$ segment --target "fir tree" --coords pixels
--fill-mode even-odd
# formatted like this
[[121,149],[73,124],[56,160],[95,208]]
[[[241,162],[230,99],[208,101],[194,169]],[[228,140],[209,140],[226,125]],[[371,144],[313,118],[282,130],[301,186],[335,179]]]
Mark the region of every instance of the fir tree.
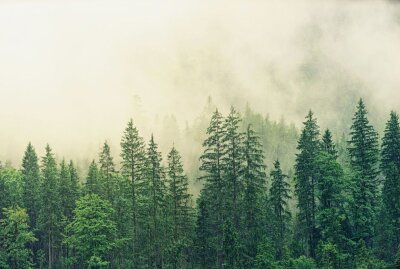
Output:
[[114,184],[113,179],[115,171],[115,167],[114,164],[113,159],[110,152],[110,147],[107,142],[108,141],[105,141],[102,148],[100,155],[99,154],[100,173],[102,181],[102,186],[105,197],[113,204],[114,194],[113,195],[113,190]]
[[94,159],[92,161],[89,167],[88,173],[86,178],[85,189],[85,193],[88,194],[96,194],[100,195],[101,193],[100,173],[97,165]]
[[35,228],[40,204],[40,187],[41,183],[40,180],[38,158],[34,148],[30,142],[25,151],[24,156],[22,162],[22,170],[21,168],[24,184],[23,183],[24,188],[23,193],[24,206],[26,207],[29,218],[30,227]]
[[132,245],[133,259],[135,263],[135,269],[137,266],[137,254],[138,234],[138,221],[139,217],[140,199],[139,195],[143,192],[143,184],[144,178],[143,178],[145,155],[145,151],[143,139],[139,135],[137,128],[133,126],[132,118],[128,123],[121,141],[121,146],[122,150],[121,154],[122,160],[122,167],[121,171],[123,176],[130,182],[130,193],[132,221]]
[[379,150],[378,149],[378,139],[377,134],[373,127],[369,123],[367,116],[367,112],[363,100],[360,99],[353,119],[353,123],[351,127],[350,138],[348,150],[351,158],[351,166],[353,174],[353,205],[352,210],[354,226],[355,238],[364,240],[368,246],[371,246],[374,233],[374,229],[378,197],[378,184],[377,179],[378,171],[377,167]]
[[41,206],[39,214],[39,225],[42,237],[42,244],[46,247],[43,249],[47,254],[48,267],[52,269],[55,264],[57,258],[56,251],[60,244],[60,229],[62,217],[60,190],[60,184],[56,161],[49,145],[46,145],[46,153],[42,160],[42,175],[43,177],[41,189],[41,198],[42,196]]
[[382,191],[383,205],[382,211],[387,218],[384,222],[384,231],[386,235],[383,239],[388,245],[389,249],[385,249],[386,253],[392,256],[395,254],[397,246],[400,244],[400,171],[400,134],[399,117],[393,110],[390,114],[390,119],[388,120],[382,141],[382,149],[381,170],[385,178]]
[[222,268],[224,262],[223,227],[226,217],[226,187],[224,183],[224,167],[223,163],[224,153],[224,145],[223,139],[225,130],[224,128],[222,115],[216,110],[213,114],[208,128],[207,129],[207,138],[204,140],[203,145],[204,151],[200,158],[201,164],[199,169],[203,173],[200,179],[204,180],[204,191],[200,194],[205,196],[200,198],[204,201],[203,206],[208,208],[206,210],[210,213],[208,218],[204,220],[209,222],[207,226],[213,227],[211,228],[212,234],[207,234],[210,238],[205,239],[212,250],[209,254],[214,257],[215,265],[218,268]]
[[298,148],[299,152],[296,156],[295,170],[296,186],[296,194],[298,198],[298,203],[299,213],[298,217],[300,221],[301,229],[303,236],[307,243],[307,252],[311,257],[315,257],[318,238],[318,233],[316,225],[316,213],[317,209],[316,196],[317,172],[317,159],[320,145],[319,138],[319,128],[311,110],[306,117],[306,119],[298,144]]
[[[244,230],[243,230],[246,253],[250,260],[254,259],[257,253],[257,247],[261,238],[259,235],[264,232],[263,213],[263,204],[265,196],[266,187],[265,186],[266,177],[263,151],[260,139],[251,127],[252,126],[248,125],[244,141],[244,190],[244,196],[242,205],[244,226]],[[251,267],[251,264],[246,265]]]
[[287,239],[288,232],[289,226],[288,224],[290,220],[291,216],[288,206],[288,202],[291,198],[290,193],[290,186],[287,180],[288,176],[283,173],[280,166],[280,162],[277,160],[274,164],[274,170],[271,171],[270,176],[272,181],[272,185],[270,191],[270,204],[272,208],[273,217],[271,218],[273,222],[273,234],[272,236],[274,243],[276,251],[276,258],[280,261],[284,255],[285,243]]
[[189,246],[192,229],[192,217],[191,196],[188,191],[188,179],[184,172],[179,152],[173,147],[168,155],[167,179],[169,184],[168,193],[169,206],[172,219],[172,249],[170,257],[173,269],[184,268],[187,266],[187,257],[184,256],[184,252]]

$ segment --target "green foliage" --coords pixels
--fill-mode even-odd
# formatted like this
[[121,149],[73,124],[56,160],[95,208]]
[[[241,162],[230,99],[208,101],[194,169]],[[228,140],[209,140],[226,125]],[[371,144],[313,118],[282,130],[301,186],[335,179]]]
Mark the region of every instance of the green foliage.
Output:
[[299,216],[301,233],[304,239],[307,243],[306,247],[306,251],[311,257],[315,257],[318,234],[316,223],[317,201],[316,193],[318,166],[317,161],[320,147],[319,132],[319,128],[311,110],[306,117],[306,119],[298,144],[299,153],[297,154],[295,166],[296,192],[298,199]]
[[34,242],[37,240],[29,229],[28,220],[28,216],[25,209],[18,207],[14,208],[4,208],[3,211],[4,218],[0,219],[0,268],[24,269],[33,268],[32,257],[32,252],[29,248],[29,244]]
[[378,184],[377,180],[378,170],[378,136],[371,124],[370,126],[367,116],[367,112],[363,100],[360,99],[353,119],[353,123],[351,127],[350,138],[348,150],[351,158],[351,166],[353,174],[353,199],[352,208],[353,220],[356,233],[355,238],[364,240],[368,245],[372,245],[372,239],[374,235],[374,229],[378,200]]
[[64,242],[68,247],[72,249],[76,259],[91,268],[102,268],[108,264],[109,260],[107,260],[112,250],[118,246],[118,242],[116,238],[116,225],[112,218],[114,211],[110,203],[99,196],[95,194],[88,194],[79,199],[73,213],[73,220],[65,229],[66,238],[64,238]]

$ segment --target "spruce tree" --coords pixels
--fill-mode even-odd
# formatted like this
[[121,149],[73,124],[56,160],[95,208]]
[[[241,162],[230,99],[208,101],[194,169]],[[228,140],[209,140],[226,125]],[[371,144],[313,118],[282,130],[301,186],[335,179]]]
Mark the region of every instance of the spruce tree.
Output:
[[[248,125],[244,140],[243,152],[244,156],[244,165],[243,169],[244,183],[244,196],[242,205],[243,227],[244,228],[242,233],[245,246],[246,255],[250,261],[254,259],[257,253],[257,247],[261,239],[260,236],[264,232],[263,207],[266,189],[266,178],[263,149],[260,140],[260,139],[253,129]],[[251,262],[246,264],[251,267]]]
[[100,173],[97,164],[93,159],[89,167],[88,173],[86,178],[85,189],[85,193],[88,194],[96,194],[100,195],[101,194],[101,190]]
[[316,216],[317,206],[316,195],[317,173],[317,159],[320,147],[319,134],[319,128],[316,120],[313,115],[312,111],[309,111],[301,134],[300,137],[297,148],[299,152],[296,156],[295,171],[296,187],[295,191],[298,199],[298,207],[299,211],[298,218],[300,222],[300,227],[303,237],[307,244],[306,252],[312,257],[315,257],[318,238],[318,233],[316,225]]
[[150,266],[154,268],[162,268],[165,247],[163,243],[165,236],[164,230],[166,229],[164,215],[166,203],[165,204],[166,195],[165,176],[163,167],[161,165],[161,154],[158,150],[158,147],[154,140],[153,134],[152,135],[147,149],[145,169],[147,184],[147,206],[149,221],[148,223],[149,233],[148,243],[150,243]]
[[[220,112],[217,109],[213,114],[208,128],[207,129],[207,137],[204,141],[203,144],[204,151],[200,158],[201,165],[199,169],[202,173],[200,179],[204,181],[204,191],[201,192],[204,207],[203,210],[209,212],[209,216],[205,220],[212,229],[210,229],[211,233],[207,234],[208,238],[203,238],[207,243],[211,250],[209,254],[210,256],[214,257],[215,265],[216,268],[222,268],[224,261],[224,252],[223,229],[224,221],[227,217],[226,206],[226,188],[224,180],[224,166],[223,162],[224,154],[224,145],[223,138],[225,134],[224,124],[224,120]],[[201,227],[197,227],[199,230]]]
[[185,252],[189,246],[192,230],[192,220],[193,213],[191,200],[191,196],[188,191],[188,179],[184,172],[179,152],[173,147],[168,155],[167,180],[168,178],[168,199],[170,218],[172,219],[171,223],[172,237],[172,244],[170,248],[170,259],[172,267],[174,269],[187,267],[187,257],[185,257]]
[[385,249],[385,252],[391,256],[395,254],[397,247],[400,243],[400,165],[400,134],[399,117],[393,110],[390,114],[390,119],[388,120],[382,141],[381,166],[381,170],[384,176],[384,182],[382,192],[383,203],[382,212],[386,218],[384,221],[384,231],[386,235],[383,239],[386,243],[389,249]]
[[137,252],[139,221],[138,223],[141,197],[138,197],[143,193],[144,183],[143,175],[144,171],[145,151],[144,141],[139,135],[139,133],[136,127],[134,127],[132,118],[125,129],[121,142],[121,146],[122,150],[121,154],[122,160],[122,166],[121,170],[122,174],[130,183],[130,198],[131,204],[132,226],[132,249],[134,265],[137,269]]
[[46,153],[42,160],[42,173],[41,200],[41,206],[39,214],[39,225],[42,238],[41,237],[41,242],[44,247],[43,251],[47,252],[47,262],[49,269],[56,265],[57,253],[57,248],[59,247],[61,238],[60,233],[62,214],[59,176],[56,161],[49,145],[46,145]]
[[113,205],[114,199],[114,179],[115,167],[112,156],[111,157],[110,147],[107,141],[105,141],[99,156],[100,172],[101,177],[102,181],[102,188],[106,199],[108,199]]
[[353,176],[352,211],[354,226],[354,235],[356,240],[362,239],[366,242],[367,246],[371,246],[374,233],[374,228],[377,208],[378,194],[378,183],[377,179],[378,171],[378,156],[379,152],[378,145],[378,136],[372,125],[370,125],[367,115],[367,111],[362,98],[358,103],[351,128],[349,145],[348,148]]
[[274,164],[274,169],[271,171],[270,176],[272,183],[270,190],[270,203],[272,210],[273,215],[271,219],[273,223],[273,232],[272,236],[275,247],[276,253],[276,257],[279,261],[284,257],[285,244],[287,240],[289,225],[291,214],[288,207],[288,202],[291,198],[290,191],[290,186],[287,180],[288,176],[283,173],[280,166],[280,163],[277,159]]
[[227,209],[229,210],[233,225],[233,229],[239,229],[240,225],[240,211],[238,205],[242,198],[244,181],[243,183],[243,168],[244,164],[243,143],[244,138],[242,133],[240,132],[239,127],[241,121],[239,113],[232,106],[230,112],[226,118],[224,124],[224,134],[222,139],[223,147],[223,154],[222,161],[224,164],[224,169],[225,185],[227,189],[227,197],[231,197],[227,201]]
[[40,187],[41,183],[40,179],[39,170],[38,158],[34,148],[30,142],[25,151],[24,156],[22,162],[22,168],[21,170],[24,182],[23,187],[23,198],[24,206],[26,207],[29,218],[28,222],[32,228],[36,228],[36,222],[38,217],[38,213],[40,204]]

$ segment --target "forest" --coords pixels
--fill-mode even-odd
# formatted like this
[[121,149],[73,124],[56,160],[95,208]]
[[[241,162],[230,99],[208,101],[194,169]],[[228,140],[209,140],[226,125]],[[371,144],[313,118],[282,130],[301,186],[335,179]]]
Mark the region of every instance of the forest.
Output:
[[[243,114],[233,108],[225,115],[214,108],[200,137],[204,137],[196,171],[184,171],[185,156],[173,142],[164,160],[153,135],[146,141],[140,134],[133,120],[129,120],[120,140],[121,152],[114,153],[108,141],[104,142],[98,156],[82,174],[73,160],[58,159],[49,144],[43,157],[37,155],[34,145],[28,144],[24,153],[21,167],[14,167],[7,162],[0,165],[0,268],[8,269],[43,268],[79,268],[230,269],[329,269],[400,268],[400,126],[398,113],[391,111],[382,135],[371,125],[365,103],[361,98],[355,106],[348,133],[341,136],[327,129],[322,131],[316,117],[310,109],[298,134],[295,127],[272,122],[267,118],[253,112],[248,107]],[[192,190],[193,186],[200,187],[198,193]],[[121,160],[119,164],[115,160],[118,153]]]

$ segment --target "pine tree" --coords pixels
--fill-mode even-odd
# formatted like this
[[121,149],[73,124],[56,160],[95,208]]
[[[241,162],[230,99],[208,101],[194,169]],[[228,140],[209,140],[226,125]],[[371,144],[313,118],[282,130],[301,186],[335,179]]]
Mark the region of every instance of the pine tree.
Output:
[[179,152],[173,147],[168,155],[167,180],[168,178],[168,197],[170,212],[172,219],[172,242],[170,259],[172,264],[172,268],[174,269],[187,267],[187,257],[184,256],[184,252],[189,246],[192,229],[192,218],[193,212],[191,204],[191,196],[188,191],[188,179],[184,172]]
[[39,195],[41,182],[40,181],[39,169],[38,158],[34,148],[30,142],[25,151],[24,156],[22,162],[22,172],[24,184],[23,196],[24,206],[26,207],[29,218],[30,227],[35,228],[40,204],[40,200]]
[[224,169],[225,183],[228,190],[227,194],[230,198],[230,202],[228,199],[228,207],[234,228],[237,230],[240,226],[240,212],[238,206],[238,204],[241,200],[243,192],[243,168],[244,164],[243,147],[243,134],[239,130],[239,125],[241,121],[240,116],[236,110],[232,106],[230,112],[230,113],[225,120],[224,125],[224,129],[225,131],[222,139],[223,145],[223,156],[222,161],[224,164]]
[[154,268],[162,268],[164,253],[164,247],[162,243],[165,237],[164,229],[167,228],[162,224],[165,224],[163,212],[165,212],[165,199],[166,194],[165,177],[163,168],[161,165],[161,154],[158,150],[158,147],[154,140],[153,135],[152,135],[148,146],[146,158],[146,168],[147,192],[148,202],[147,206],[149,217],[149,231],[150,236],[149,240],[150,244],[150,266]]
[[[211,250],[208,255],[214,257],[215,265],[216,268],[222,268],[224,261],[224,256],[223,227],[227,213],[225,209],[226,207],[226,187],[224,181],[224,166],[223,162],[224,154],[223,150],[224,146],[223,139],[225,131],[223,123],[223,116],[216,110],[213,114],[208,128],[207,129],[207,137],[203,143],[204,151],[200,158],[201,164],[199,169],[203,173],[200,179],[205,181],[204,184],[204,190],[200,193],[205,197],[201,197],[204,206],[203,210],[209,212],[209,216],[204,220],[208,222],[207,226],[212,227],[209,231],[211,231],[208,238],[203,238],[207,243]],[[197,229],[201,229],[203,227],[197,227]]]
[[114,195],[113,191],[114,187],[114,181],[113,183],[114,178],[115,168],[113,161],[113,159],[110,152],[110,147],[107,142],[108,141],[105,141],[102,148],[100,155],[99,154],[100,173],[102,181],[102,188],[106,199],[108,199],[113,205],[114,199]]
[[[259,235],[264,232],[263,217],[263,204],[265,196],[266,186],[266,177],[263,151],[260,139],[251,127],[252,126],[248,125],[244,141],[244,190],[244,196],[242,205],[243,223],[243,229],[245,249],[248,259],[253,260],[257,253],[257,247],[261,238]],[[251,266],[251,263],[247,263],[247,266]]]
[[388,120],[382,141],[381,166],[381,170],[385,178],[382,192],[383,204],[382,211],[387,218],[384,221],[384,231],[387,235],[383,239],[390,249],[385,249],[386,253],[393,257],[396,251],[397,246],[400,244],[400,168],[400,134],[399,117],[393,110],[390,114],[390,119]]
[[56,251],[60,244],[60,229],[62,217],[60,190],[60,184],[56,161],[49,145],[46,145],[46,153],[42,160],[42,173],[41,200],[41,206],[39,214],[39,225],[42,237],[42,245],[45,246],[44,251],[47,252],[47,257],[48,267],[51,269],[55,265],[57,256]]
[[378,197],[378,184],[377,180],[378,170],[378,156],[379,152],[378,145],[378,137],[376,132],[373,127],[369,123],[367,116],[367,112],[363,100],[360,98],[351,128],[349,145],[348,149],[351,160],[351,166],[353,174],[353,199],[352,210],[354,226],[355,239],[362,239],[366,242],[367,246],[371,246],[374,233],[374,229]]
[[85,193],[88,194],[96,194],[100,195],[101,193],[100,173],[97,165],[94,159],[92,161],[89,167],[88,173],[86,178],[85,189]]
[[319,139],[319,128],[311,110],[306,117],[306,119],[298,144],[298,148],[299,152],[296,156],[295,170],[296,186],[296,194],[298,198],[299,217],[302,234],[307,243],[307,252],[311,257],[315,257],[316,251],[316,246],[318,239],[318,233],[316,225],[316,212],[317,208],[316,197],[317,171],[317,158],[319,151],[320,144]]
[[271,171],[270,176],[272,181],[272,185],[270,189],[270,204],[272,208],[273,217],[271,218],[273,222],[273,234],[272,236],[274,243],[276,251],[276,259],[281,260],[284,255],[285,243],[287,240],[288,231],[289,227],[289,223],[291,216],[288,206],[288,202],[291,198],[290,193],[290,186],[287,180],[288,176],[283,173],[280,166],[280,162],[277,160],[274,164],[274,170]]
[[27,269],[32,268],[33,264],[32,259],[33,254],[29,247],[29,245],[37,240],[29,229],[28,216],[25,209],[23,209],[17,206],[15,209],[7,208],[3,209],[4,218],[0,219],[0,268],[21,269]]
[[130,182],[130,193],[132,220],[132,244],[133,260],[135,264],[135,268],[137,268],[137,259],[138,229],[139,210],[141,197],[138,196],[143,193],[143,184],[144,178],[143,178],[145,155],[145,151],[143,139],[139,135],[137,128],[133,126],[132,118],[128,123],[121,141],[121,145],[122,151],[121,155],[122,159],[122,167],[121,171],[123,176]]

